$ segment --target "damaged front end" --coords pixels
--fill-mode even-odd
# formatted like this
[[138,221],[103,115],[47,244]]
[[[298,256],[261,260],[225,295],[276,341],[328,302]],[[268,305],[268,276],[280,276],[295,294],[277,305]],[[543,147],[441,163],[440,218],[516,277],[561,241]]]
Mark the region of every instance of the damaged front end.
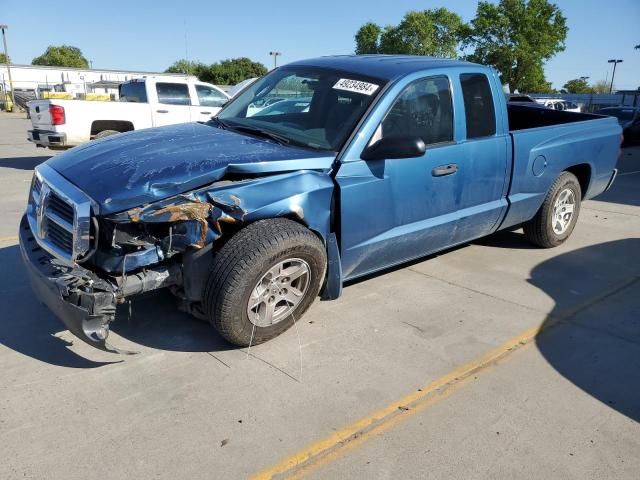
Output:
[[[27,210],[20,227],[20,242],[22,255],[38,298],[45,303],[73,334],[94,347],[111,352],[123,352],[107,343],[110,325],[116,318],[116,307],[133,296],[161,288],[167,287],[182,300],[181,308],[195,316],[202,317],[201,299],[217,241],[222,237],[229,238],[244,225],[261,219],[285,216],[299,221],[325,239],[329,236],[330,212],[333,184],[329,176],[322,172],[310,171],[293,171],[259,176],[248,173],[239,178],[219,180],[195,190],[115,213],[100,214],[103,204],[92,203],[89,209],[81,210],[78,202],[84,198],[74,188],[49,169],[39,166],[36,170],[38,181],[34,180]],[[76,248],[78,239],[82,239],[85,248],[81,251]]]
[[38,298],[63,322],[70,332],[90,345],[102,350],[118,353],[132,353],[115,348],[107,343],[110,323],[115,320],[116,308],[126,297],[150,290],[180,283],[180,269],[175,266],[160,266],[123,277],[99,276],[94,272],[79,265],[71,266],[61,261],[39,246],[24,216],[20,226],[20,244],[21,252],[33,288]]
[[[240,206],[240,200],[231,194],[232,201],[229,202],[208,193],[197,192],[182,195],[139,208],[135,208],[106,218],[105,222],[107,239],[113,248],[134,247],[135,252],[129,251],[126,255],[140,251],[144,247],[155,248],[158,255],[170,256],[181,253],[190,248],[199,249],[216,240],[222,235],[222,224],[231,224],[243,221],[245,213]],[[110,256],[119,253],[111,251]]]
[[115,319],[117,305],[123,303],[128,297],[165,287],[174,287],[175,291],[181,291],[183,284],[183,254],[201,249],[222,235],[222,224],[242,221],[244,213],[238,205],[238,200],[229,199],[229,204],[220,198],[210,204],[189,193],[149,205],[99,219],[91,232],[91,238],[98,246],[91,254],[78,262],[70,262],[59,258],[41,247],[32,231],[28,217],[32,210],[28,210],[20,225],[20,242],[23,259],[28,268],[31,283],[38,296],[63,322],[72,333],[90,345],[105,351],[127,353],[107,343],[110,325]]

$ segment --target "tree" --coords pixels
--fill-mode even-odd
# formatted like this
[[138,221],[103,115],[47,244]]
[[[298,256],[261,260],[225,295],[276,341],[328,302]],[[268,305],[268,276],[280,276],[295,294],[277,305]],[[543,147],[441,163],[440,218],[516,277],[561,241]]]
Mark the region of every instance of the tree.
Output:
[[363,25],[355,35],[357,54],[372,53],[425,55],[440,57],[456,57],[457,47],[466,28],[459,15],[445,8],[440,8],[421,11],[409,11],[398,25],[389,25],[383,29],[379,26],[370,22]]
[[4,53],[0,53],[0,64],[6,64],[7,62],[7,58],[5,54]]
[[523,92],[548,93],[556,93],[556,90],[553,88],[551,83],[546,81],[542,64],[540,63],[535,65],[523,74],[520,82],[520,86],[518,91]]
[[567,93],[583,94],[584,93],[592,93],[592,88],[585,79],[580,78],[578,79],[573,79],[568,81],[563,85],[563,89],[565,89]]
[[511,91],[531,91],[532,86],[545,86],[543,63],[565,49],[565,41],[568,30],[565,17],[557,6],[545,0],[501,0],[498,4],[479,2],[475,18],[472,21],[463,45],[474,49],[473,53],[467,56],[469,60],[494,66],[500,72],[503,83],[508,83]]
[[189,75],[193,75],[199,77],[209,68],[207,66],[199,62],[190,61],[185,59],[180,59],[172,64],[172,65],[165,70],[165,73],[175,73]]
[[49,46],[45,52],[41,56],[37,57],[32,60],[32,65],[58,66],[65,67],[88,68],[89,64],[87,60],[83,55],[80,49],[76,47],[65,45],[59,46]]
[[198,62],[190,61],[183,59],[177,61],[164,71],[168,73],[180,73],[188,75],[195,75],[202,81],[220,85],[234,85],[246,79],[263,76],[268,72],[267,68],[262,64],[258,62],[254,62],[247,57],[228,59],[209,65]]
[[608,94],[609,92],[610,84],[608,81],[604,80],[600,80],[592,84],[591,89],[592,89],[592,93],[601,94]]
[[216,84],[227,85],[234,85],[249,78],[259,77],[266,74],[268,70],[263,64],[253,61],[246,57],[231,59],[226,59],[217,64],[213,64],[210,68],[211,82]]
[[376,24],[371,22],[368,22],[361,27],[355,35],[356,47],[355,54],[374,54],[379,53],[379,46],[380,36],[382,32],[382,28]]

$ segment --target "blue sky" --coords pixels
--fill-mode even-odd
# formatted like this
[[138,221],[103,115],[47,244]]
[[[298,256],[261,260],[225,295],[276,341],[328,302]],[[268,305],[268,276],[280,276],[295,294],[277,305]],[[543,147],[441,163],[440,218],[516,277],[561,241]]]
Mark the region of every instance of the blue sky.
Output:
[[[70,44],[80,47],[95,68],[162,71],[175,60],[184,57],[209,63],[226,58],[246,56],[270,66],[269,50],[283,51],[280,63],[321,55],[351,53],[354,48],[354,34],[361,24],[371,21],[381,24],[397,23],[406,11],[444,6],[458,13],[466,22],[474,16],[477,2],[469,0],[396,0],[389,2],[366,0],[335,1],[247,0],[241,1],[171,0],[111,0],[107,2],[92,2],[68,0],[64,2],[0,0],[0,23],[8,24],[9,53],[15,63],[28,63],[52,44]],[[634,89],[640,86],[640,51],[632,48],[640,42],[640,0],[555,0],[568,19],[569,31],[566,50],[546,64],[547,79],[560,88],[567,80],[585,75],[594,80],[604,79],[611,70],[606,59],[615,58],[625,59],[616,72],[616,88]]]

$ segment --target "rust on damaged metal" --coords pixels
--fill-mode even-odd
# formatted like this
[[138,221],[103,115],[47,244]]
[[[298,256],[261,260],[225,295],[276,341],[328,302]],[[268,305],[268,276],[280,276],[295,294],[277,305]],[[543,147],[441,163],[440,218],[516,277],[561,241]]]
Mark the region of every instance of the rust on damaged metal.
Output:
[[200,236],[191,246],[195,248],[202,248],[206,245],[207,234],[210,228],[216,239],[222,235],[221,223],[234,223],[242,221],[245,213],[239,206],[241,202],[238,197],[232,196],[233,205],[220,200],[216,202],[216,206],[210,203],[201,201],[196,198],[186,202],[170,204],[159,208],[149,206],[129,211],[128,214],[132,222],[139,223],[173,223],[183,221],[195,221],[199,224]]

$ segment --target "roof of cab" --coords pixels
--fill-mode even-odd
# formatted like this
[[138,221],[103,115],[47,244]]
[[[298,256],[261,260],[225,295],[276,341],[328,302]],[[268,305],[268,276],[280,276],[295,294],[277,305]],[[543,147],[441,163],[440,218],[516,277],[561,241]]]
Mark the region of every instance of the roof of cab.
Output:
[[403,55],[338,55],[321,57],[289,63],[287,66],[312,66],[330,68],[378,78],[386,80],[394,80],[407,74],[422,70],[438,68],[469,66],[485,67],[464,61],[423,56]]

